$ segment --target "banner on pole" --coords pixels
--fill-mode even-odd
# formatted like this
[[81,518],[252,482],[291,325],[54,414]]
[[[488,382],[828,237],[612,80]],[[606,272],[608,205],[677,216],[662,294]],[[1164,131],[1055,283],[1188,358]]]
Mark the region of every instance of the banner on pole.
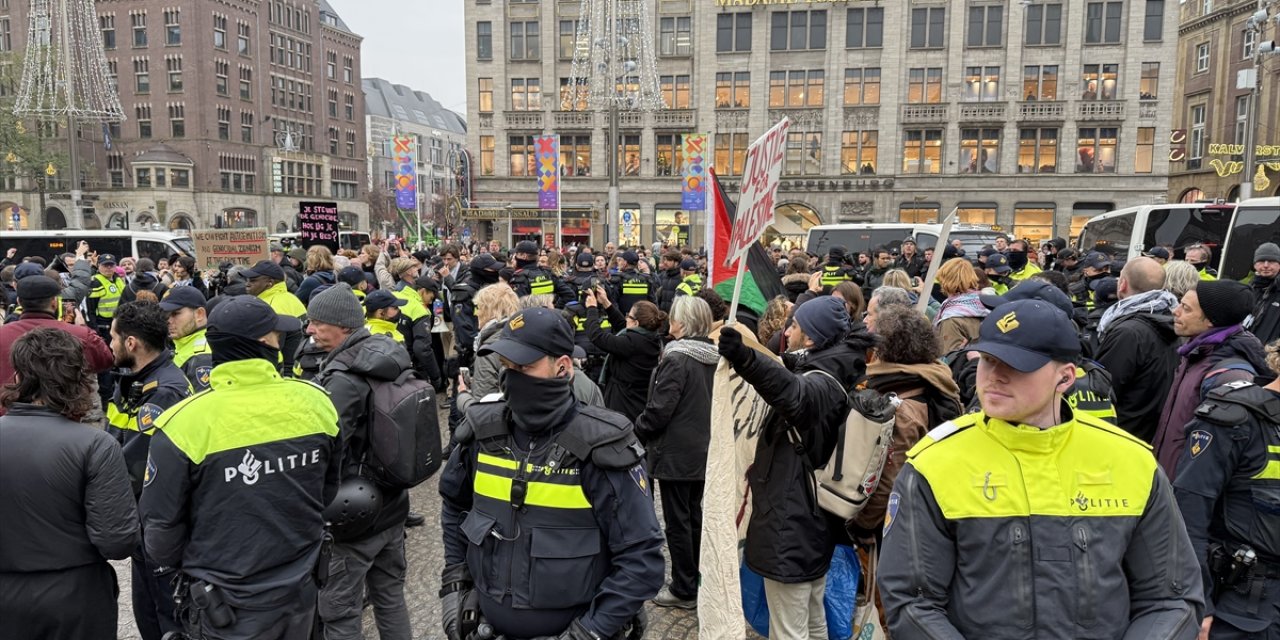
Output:
[[705,133],[684,134],[681,146],[681,151],[683,158],[682,204],[681,208],[688,212],[705,209],[706,199],[706,176],[705,151],[708,137]]
[[535,144],[536,174],[538,182],[538,200],[540,209],[549,210],[558,209],[560,193],[560,168],[559,136],[554,135],[536,137]]
[[756,242],[775,218],[774,203],[783,165],[787,133],[791,122],[787,117],[783,119],[751,144],[747,151],[737,212],[726,254],[721,259],[727,264],[740,258],[748,251],[752,243]]
[[407,136],[396,136],[392,138],[395,169],[395,185],[396,205],[399,210],[417,211],[416,166],[416,152],[413,139]]

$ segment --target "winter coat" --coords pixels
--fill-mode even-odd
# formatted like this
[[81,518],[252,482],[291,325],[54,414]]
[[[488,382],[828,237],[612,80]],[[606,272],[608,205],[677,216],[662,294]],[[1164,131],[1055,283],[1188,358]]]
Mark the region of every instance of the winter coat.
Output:
[[852,519],[853,528],[868,532],[878,532],[883,527],[887,505],[897,476],[905,464],[907,452],[933,428],[960,415],[963,411],[957,387],[947,366],[937,362],[912,365],[883,362],[875,362],[867,365],[867,387],[881,393],[892,393],[902,400],[895,413],[894,435],[890,451],[875,491],[864,508]]
[[298,288],[295,294],[304,304],[308,304],[310,298],[318,287],[325,286],[333,286],[336,282],[336,274],[331,271],[317,271],[304,278]]
[[982,320],[991,312],[978,300],[978,292],[967,292],[948,297],[941,305],[934,319],[934,327],[942,343],[942,351],[946,353],[977,341]]
[[0,518],[6,524],[0,528],[0,574],[57,571],[129,557],[142,538],[135,500],[120,445],[105,432],[80,423],[73,422],[44,407],[24,403],[14,404],[0,421]]
[[[753,350],[745,361],[732,363],[734,370],[757,391],[772,410],[762,430],[753,462],[747,474],[752,510],[745,543],[745,561],[759,575],[785,584],[814,581],[827,573],[836,536],[844,537],[841,523],[829,517],[816,505],[809,469],[824,465],[834,449],[836,436],[848,412],[847,392],[865,376],[866,350],[874,345],[874,338],[862,328],[849,334],[845,341],[822,350],[786,355],[787,366]],[[803,460],[785,434],[792,426],[798,431],[808,460]],[[802,375],[810,370],[821,370],[837,378],[839,385],[826,375]]]
[[[1177,465],[1183,453],[1186,436],[1186,426],[1194,416],[1195,409],[1202,402],[1209,388],[1239,380],[1252,381],[1255,373],[1269,373],[1261,343],[1254,335],[1236,325],[1225,328],[1212,328],[1178,349],[1181,360],[1177,367],[1161,413],[1153,444],[1158,461],[1168,477],[1176,478]],[[1228,358],[1249,362],[1254,372],[1240,369],[1218,370],[1219,363]]]
[[291,293],[296,293],[304,277],[289,263],[289,258],[282,261],[281,267],[285,275],[286,289]]
[[811,276],[806,274],[788,274],[781,278],[783,288],[789,300],[793,303],[797,303],[798,297],[808,289],[809,280]]
[[1251,285],[1255,298],[1255,303],[1251,320],[1247,322],[1246,327],[1253,334],[1265,345],[1270,343],[1280,338],[1280,280],[1261,278],[1255,275]]
[[657,303],[660,309],[665,312],[669,312],[676,296],[677,288],[682,281],[681,272],[679,268],[664,271],[658,271],[655,276],[656,284],[658,288],[657,298]]
[[[502,392],[500,381],[502,367],[499,354],[489,353],[483,356],[476,356],[471,367],[471,379],[466,394],[460,395],[457,401],[458,411],[464,413],[475,402],[490,394]],[[480,348],[498,340],[506,318],[491,320],[481,329],[473,351],[478,352]]]
[[881,270],[877,269],[868,269],[863,280],[862,287],[864,298],[869,303],[871,296],[875,289],[883,285],[884,278],[888,271],[894,267],[892,267]]
[[711,398],[714,373],[719,357],[716,347],[707,338],[687,338],[673,341],[666,346],[656,370],[646,407],[635,421],[635,431],[646,447],[650,475],[660,480],[699,481],[704,479],[710,434]]
[[[0,327],[0,385],[11,382],[15,373],[11,361],[11,348],[17,339],[34,329],[50,327],[65,331],[78,339],[82,346],[83,353],[90,371],[96,374],[110,369],[114,363],[114,357],[110,348],[95,331],[85,326],[66,323],[57,319],[51,314],[39,311],[25,311],[17,322],[11,322]],[[0,415],[4,415],[4,409],[0,406]]]
[[163,299],[168,288],[165,284],[150,273],[143,273],[135,276],[124,288],[121,293],[121,303],[136,301],[139,291],[149,291],[155,295],[157,299]]
[[1094,357],[1110,374],[1115,398],[1116,424],[1125,430],[1148,443],[1152,442],[1179,360],[1177,352],[1177,340],[1171,315],[1139,312],[1118,317],[1107,324]]
[[913,278],[918,277],[922,277],[927,274],[928,266],[922,254],[916,253],[909,259],[905,254],[897,256],[893,268],[905,271],[909,277]]
[[[395,381],[404,371],[413,369],[410,358],[404,347],[386,335],[372,335],[363,327],[354,332],[343,343],[329,354],[314,382],[325,388],[338,413],[342,450],[343,480],[358,476],[369,445],[369,424],[371,420],[372,388],[368,380]],[[382,486],[382,507],[372,527],[363,534],[363,539],[404,522],[409,510],[408,494],[405,490],[393,491]],[[351,354],[339,355],[353,350],[357,352],[348,366],[339,363]]]
[[[589,339],[602,351],[608,354],[602,381],[606,407],[623,414],[633,423],[646,407],[651,374],[657,366],[662,350],[662,339],[657,333],[637,328],[627,328],[615,335],[602,328],[599,308],[588,307],[587,327]],[[615,303],[607,309],[608,320],[613,327],[626,327],[626,319]]]

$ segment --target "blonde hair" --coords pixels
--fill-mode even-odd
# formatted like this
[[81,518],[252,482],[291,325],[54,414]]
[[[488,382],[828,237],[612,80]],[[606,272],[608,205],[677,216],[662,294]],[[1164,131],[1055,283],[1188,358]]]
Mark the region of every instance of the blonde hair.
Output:
[[497,283],[486,286],[476,293],[474,300],[476,315],[479,326],[482,327],[492,320],[504,318],[513,314],[519,310],[519,301],[514,291],[509,285],[502,283]]
[[1275,374],[1280,375],[1280,338],[1265,346],[1266,360],[1267,365]]
[[559,277],[565,275],[566,269],[565,256],[558,251],[550,251],[548,254],[548,269],[553,272],[553,274]]
[[1198,271],[1189,263],[1185,261],[1170,261],[1164,266],[1165,272],[1165,283],[1164,288],[1181,300],[1185,293],[1195,289],[1200,280]]
[[943,294],[948,297],[980,289],[980,282],[971,263],[963,258],[952,258],[942,265],[937,275],[937,281]]
[[387,270],[397,279],[401,277],[407,271],[415,266],[415,260],[408,258],[401,257],[391,260]]
[[772,337],[776,333],[784,328],[789,311],[787,296],[779,295],[769,301],[765,313],[758,326],[758,337],[761,342],[766,344]]
[[911,280],[907,273],[903,270],[899,269],[893,269],[885,273],[883,280],[883,285],[896,287],[908,290],[913,289]]
[[554,309],[555,297],[551,294],[529,294],[519,298],[519,308],[522,310],[537,308]]
[[307,250],[304,270],[309,274],[324,271],[335,271],[334,264],[333,255],[327,247],[323,245],[315,245]]

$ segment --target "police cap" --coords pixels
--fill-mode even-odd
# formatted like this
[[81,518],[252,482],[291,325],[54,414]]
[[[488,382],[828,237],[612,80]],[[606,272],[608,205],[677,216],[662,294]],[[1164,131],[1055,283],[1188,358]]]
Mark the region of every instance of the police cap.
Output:
[[99,266],[114,266],[117,264],[117,260],[114,255],[108,254],[100,254],[97,261]]
[[279,264],[269,260],[262,260],[257,263],[251,268],[242,272],[245,278],[250,279],[257,277],[267,277],[276,281],[283,281],[285,277],[284,273]]
[[1073,314],[1073,306],[1069,297],[1059,289],[1047,281],[1036,278],[1031,278],[1018,284],[1003,295],[981,294],[980,299],[983,305],[990,309],[994,309],[1008,303],[1021,300],[1034,299],[1047,302],[1061,310],[1069,316]]
[[14,280],[18,281],[28,277],[44,275],[45,268],[38,263],[34,262],[24,262],[16,266],[14,273]]
[[34,276],[25,277],[16,283],[17,297],[21,300],[40,300],[58,297],[62,289],[59,282],[42,274]]
[[385,290],[377,290],[368,294],[364,301],[364,305],[367,312],[371,312],[391,307],[400,307],[405,306],[408,302],[407,300],[400,298]]
[[159,304],[160,308],[167,312],[173,312],[185,308],[203,308],[207,302],[203,294],[196,288],[192,286],[178,286],[168,290],[164,298]]
[[345,283],[355,289],[358,287],[361,282],[365,281],[365,273],[361,268],[353,266],[348,266],[340,270],[337,275],[337,281]]
[[513,253],[518,254],[535,255],[539,252],[536,243],[528,240],[525,240],[517,243]]
[[518,365],[529,365],[544,357],[571,356],[575,345],[573,329],[559,312],[543,308],[534,308],[518,312],[505,323],[498,340],[481,348],[476,354],[483,356],[494,352]]
[[680,269],[684,271],[696,271],[698,268],[698,263],[694,260],[690,258],[686,258],[680,262]]
[[1070,317],[1061,310],[1042,300],[1027,299],[1008,303],[998,307],[982,321],[978,342],[967,349],[993,356],[1017,371],[1026,373],[1038,370],[1052,360],[1063,362],[1073,362],[1080,356],[1080,342]]
[[210,314],[208,320],[208,328],[209,332],[236,335],[257,340],[275,331],[287,333],[302,330],[301,321],[295,317],[277,314],[271,306],[255,296],[239,295],[225,298],[219,302]]
[[588,271],[594,269],[594,257],[589,253],[584,252],[577,255],[575,262],[577,268]]

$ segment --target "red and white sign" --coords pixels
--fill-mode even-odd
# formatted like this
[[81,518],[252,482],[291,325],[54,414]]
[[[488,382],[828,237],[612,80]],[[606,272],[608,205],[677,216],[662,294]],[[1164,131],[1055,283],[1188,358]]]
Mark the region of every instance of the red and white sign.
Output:
[[744,172],[736,215],[724,264],[729,264],[743,256],[775,219],[775,198],[783,166],[787,134],[790,124],[789,119],[785,118],[750,145],[746,155]]

